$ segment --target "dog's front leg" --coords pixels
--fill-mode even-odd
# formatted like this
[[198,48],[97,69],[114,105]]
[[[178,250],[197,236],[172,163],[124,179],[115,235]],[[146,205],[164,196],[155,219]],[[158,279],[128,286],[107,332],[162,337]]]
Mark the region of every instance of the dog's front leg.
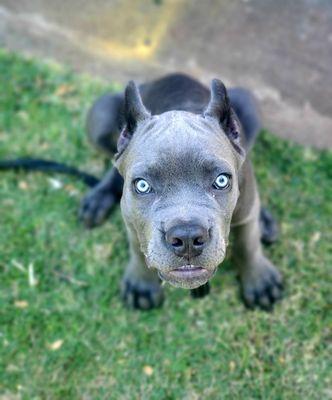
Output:
[[130,259],[125,271],[121,289],[122,297],[126,305],[130,308],[145,310],[159,307],[163,303],[164,297],[163,290],[161,286],[161,282],[156,270],[150,269],[146,266],[144,256],[140,251],[135,241],[131,240],[131,236],[129,233],[130,247]]
[[257,200],[249,219],[233,228],[234,236],[234,258],[238,268],[240,277],[242,296],[245,303],[249,308],[253,308],[258,307],[265,310],[271,310],[275,302],[281,298],[283,288],[281,275],[278,270],[263,253],[260,238],[261,236],[259,218],[259,214],[260,206]]

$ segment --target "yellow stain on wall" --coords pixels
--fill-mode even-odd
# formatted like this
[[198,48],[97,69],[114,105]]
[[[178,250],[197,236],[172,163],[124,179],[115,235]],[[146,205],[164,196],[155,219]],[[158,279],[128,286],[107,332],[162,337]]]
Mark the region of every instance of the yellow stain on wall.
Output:
[[[87,37],[85,45],[91,50],[99,54],[121,60],[126,59],[135,59],[146,60],[152,58],[159,47],[166,34],[169,27],[179,13],[183,5],[183,0],[175,0],[163,1],[160,6],[153,5],[149,2],[128,0],[121,1],[119,6],[112,10],[112,15],[99,17],[99,23],[108,26],[112,25],[112,29],[110,29],[110,38],[91,37]],[[145,10],[141,3],[149,3]]]

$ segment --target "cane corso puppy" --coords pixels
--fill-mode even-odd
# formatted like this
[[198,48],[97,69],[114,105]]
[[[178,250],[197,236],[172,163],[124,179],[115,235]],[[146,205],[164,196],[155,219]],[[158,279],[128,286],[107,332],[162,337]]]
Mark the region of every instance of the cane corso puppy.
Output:
[[144,309],[160,306],[163,299],[162,280],[180,288],[192,289],[194,295],[202,295],[208,291],[207,284],[225,258],[231,229],[233,233],[233,258],[239,274],[242,296],[246,305],[251,308],[258,307],[269,310],[282,295],[282,283],[281,276],[277,269],[263,253],[261,241],[274,242],[276,234],[276,225],[269,213],[261,207],[253,169],[249,157],[249,151],[261,126],[256,104],[250,92],[241,88],[234,88],[227,91],[221,80],[213,79],[210,90],[187,75],[174,74],[137,87],[134,82],[129,82],[123,94],[105,95],[96,101],[89,113],[87,123],[88,134],[95,146],[111,157],[115,152],[114,166],[98,186],[91,191],[82,202],[80,216],[88,227],[99,225],[105,220],[115,202],[121,197],[121,208],[128,234],[130,249],[130,259],[123,278],[122,295],[128,306]]

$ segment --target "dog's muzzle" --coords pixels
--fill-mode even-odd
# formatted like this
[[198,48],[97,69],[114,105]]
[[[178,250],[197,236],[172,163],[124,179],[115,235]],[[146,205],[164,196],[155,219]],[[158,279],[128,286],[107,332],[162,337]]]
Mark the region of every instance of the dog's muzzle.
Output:
[[201,286],[208,282],[214,274],[219,264],[223,261],[225,254],[225,241],[215,233],[213,235],[213,229],[205,224],[199,223],[197,220],[185,223],[175,224],[162,231],[161,241],[157,242],[161,249],[159,258],[153,246],[155,242],[151,242],[150,250],[146,256],[147,267],[156,269],[161,280],[179,288],[193,289]]

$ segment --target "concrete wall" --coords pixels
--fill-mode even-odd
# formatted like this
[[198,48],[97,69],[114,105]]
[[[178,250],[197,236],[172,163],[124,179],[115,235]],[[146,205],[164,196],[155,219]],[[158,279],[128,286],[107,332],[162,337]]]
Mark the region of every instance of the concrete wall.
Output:
[[231,0],[167,0],[97,0],[93,1],[79,0],[62,1],[40,0],[0,0],[0,45],[8,48],[70,64],[73,68],[122,82],[132,78],[140,80],[150,79],[170,71],[180,70],[192,74],[207,83],[214,75],[224,80],[226,84],[247,86],[252,89],[261,101],[265,126],[281,136],[319,147],[332,147],[332,2],[328,0]]

